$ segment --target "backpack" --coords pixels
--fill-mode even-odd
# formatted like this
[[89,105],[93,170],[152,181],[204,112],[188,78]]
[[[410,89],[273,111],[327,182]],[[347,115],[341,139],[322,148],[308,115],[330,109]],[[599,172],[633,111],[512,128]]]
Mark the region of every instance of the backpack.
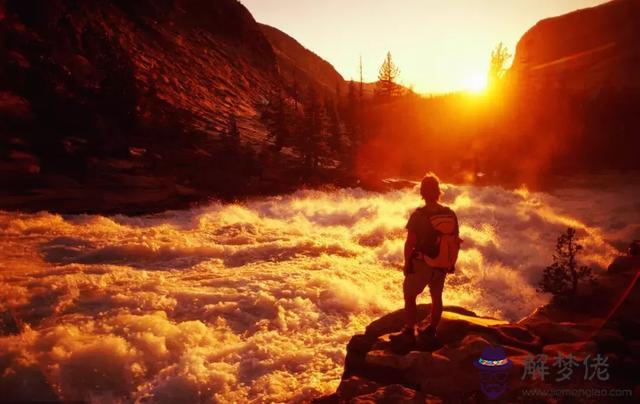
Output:
[[449,209],[427,217],[431,225],[437,234],[433,254],[423,254],[424,261],[430,266],[436,268],[443,268],[452,271],[457,261],[460,245],[462,241],[457,234],[458,226],[456,215]]

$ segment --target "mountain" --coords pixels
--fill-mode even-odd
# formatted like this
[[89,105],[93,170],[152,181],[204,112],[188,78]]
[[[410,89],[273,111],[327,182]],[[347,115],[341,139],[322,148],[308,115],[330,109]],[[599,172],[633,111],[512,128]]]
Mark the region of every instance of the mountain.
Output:
[[[312,85],[322,93],[335,95],[339,85],[342,96],[347,92],[349,83],[342,76],[331,64],[313,52],[306,48],[295,39],[276,28],[263,24],[258,24],[272,46],[276,55],[279,70],[288,88],[292,88],[295,81],[299,90]],[[377,82],[363,82],[363,93],[365,97],[373,97]],[[413,91],[406,87],[400,86],[405,91]],[[360,85],[356,81],[356,91]]]
[[[504,118],[496,131],[501,133],[499,147],[508,155],[516,158],[504,160],[524,183],[544,183],[554,175],[577,175],[608,170],[640,170],[637,152],[640,145],[640,82],[640,0],[615,0],[597,6],[542,20],[529,29],[518,42],[513,63],[504,80],[503,111],[499,113]],[[484,167],[483,171],[487,172],[493,169]]]
[[518,42],[510,74],[524,85],[561,87],[565,89],[593,92],[603,88],[631,88],[640,89],[640,28],[640,0],[615,0],[590,8],[582,9],[563,15],[542,20],[529,29]]
[[298,41],[276,28],[263,24],[259,24],[260,28],[271,44],[275,52],[281,74],[290,87],[295,81],[299,87],[305,88],[312,84],[323,93],[335,94],[337,86],[344,88],[344,79],[335,69],[331,64],[303,46]]
[[[0,0],[0,170],[1,208],[50,209],[65,211],[136,211],[161,210],[187,200],[201,199],[209,195],[225,197],[260,192],[275,192],[291,186],[286,182],[263,184],[256,156],[268,140],[261,114],[268,97],[281,83],[276,53],[249,11],[238,0],[158,0],[85,2],[72,0]],[[231,125],[234,114],[241,137],[235,141],[222,135]],[[314,61],[305,61],[300,70],[311,69]],[[318,58],[323,63],[321,71],[331,71],[330,65]],[[293,61],[286,66],[296,69]]]
[[[256,115],[255,106],[276,78],[275,54],[249,12],[238,1],[226,0],[211,2],[199,0],[172,0],[127,2],[117,0],[91,3],[59,0],[43,3],[28,1],[3,1],[2,27],[7,57],[3,71],[3,87],[18,96],[28,96],[36,103],[36,92],[28,93],[19,76],[38,76],[41,80],[60,81],[71,97],[79,97],[79,89],[104,84],[100,75],[109,69],[120,68],[122,74],[130,73],[137,97],[149,96],[164,101],[175,110],[188,111],[195,119],[193,125],[200,128],[211,125],[220,129],[226,115],[232,110],[238,111],[240,126],[246,126],[249,131],[259,129],[249,121]],[[47,77],[39,69],[38,58],[45,58],[50,68]],[[63,82],[64,75],[73,75],[75,83]]]

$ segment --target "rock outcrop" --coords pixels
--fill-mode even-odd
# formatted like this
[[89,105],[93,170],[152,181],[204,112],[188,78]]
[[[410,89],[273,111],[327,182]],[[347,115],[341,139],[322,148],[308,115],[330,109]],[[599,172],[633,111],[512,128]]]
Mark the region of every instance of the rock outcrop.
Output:
[[604,88],[629,88],[640,89],[640,47],[638,42],[640,37],[640,0],[615,0],[590,8],[582,9],[560,16],[542,20],[529,29],[518,42],[510,75],[523,85],[530,86],[561,87],[566,90],[581,91],[596,93]]
[[315,87],[320,94],[335,94],[338,87],[346,90],[343,77],[336,70],[332,65],[310,50],[306,48],[296,40],[290,36],[276,28],[263,24],[259,24],[261,29],[273,47],[281,74],[289,86],[297,86],[299,91],[303,91],[311,85]]
[[[238,0],[149,0],[135,1],[111,0],[87,2],[68,0],[39,1],[29,0],[0,0],[0,209],[47,210],[62,212],[135,213],[167,210],[211,197],[231,199],[247,195],[286,192],[300,185],[300,174],[287,171],[297,157],[293,151],[275,162],[261,154],[271,147],[263,115],[271,94],[280,89],[288,72],[304,72],[307,81],[335,88],[335,80],[343,80],[333,67],[278,30],[261,27]],[[229,135],[235,121],[239,130],[238,138]],[[262,31],[269,32],[273,45]],[[300,82],[302,92],[308,83]]]
[[[597,286],[585,291],[580,297],[580,303],[570,307],[544,306],[519,322],[511,323],[481,316],[459,307],[446,306],[438,332],[438,343],[424,344],[419,339],[415,345],[402,347],[390,342],[390,335],[399,332],[403,325],[403,309],[391,313],[371,323],[362,334],[354,335],[348,344],[342,380],[335,394],[317,399],[321,403],[352,402],[484,402],[485,398],[480,388],[480,375],[474,364],[488,346],[501,346],[512,363],[504,402],[526,402],[523,389],[615,388],[635,390],[636,395],[640,386],[636,376],[640,371],[640,322],[637,317],[640,304],[640,288],[637,284],[639,267],[613,273],[605,273],[599,278]],[[533,379],[524,372],[528,361],[546,356],[548,369],[551,370],[558,355],[565,357],[570,353],[581,368],[576,367],[574,377],[567,381],[558,382],[554,373],[549,373],[544,380]],[[609,380],[584,380],[583,361],[595,358],[598,354],[606,358]],[[430,309],[429,305],[419,305],[418,315],[421,320],[425,320]]]
[[[45,209],[67,212],[128,212],[162,210],[175,206],[178,202],[237,193],[238,189],[252,189],[246,180],[236,186],[232,184],[250,177],[238,162],[251,162],[249,153],[266,141],[266,130],[260,119],[260,110],[273,86],[279,82],[276,58],[272,48],[248,10],[236,0],[204,1],[200,0],[120,1],[81,2],[66,0],[42,2],[27,0],[1,0],[0,8],[0,209]],[[232,114],[236,116],[240,134],[240,146],[234,153],[232,165],[220,135],[229,127]]]

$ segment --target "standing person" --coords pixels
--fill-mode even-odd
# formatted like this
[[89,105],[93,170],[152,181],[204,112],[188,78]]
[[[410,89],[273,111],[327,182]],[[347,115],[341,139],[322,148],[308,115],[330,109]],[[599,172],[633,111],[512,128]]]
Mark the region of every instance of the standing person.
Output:
[[441,193],[438,178],[433,174],[429,173],[421,180],[420,195],[426,204],[414,211],[410,217],[406,226],[407,234],[404,249],[404,276],[403,287],[405,314],[405,326],[401,334],[392,337],[396,340],[415,342],[415,328],[417,320],[416,298],[428,285],[432,301],[430,322],[423,332],[425,337],[435,339],[437,327],[442,315],[443,305],[442,296],[446,274],[454,272],[460,243],[458,222],[457,217],[451,209],[438,203]]

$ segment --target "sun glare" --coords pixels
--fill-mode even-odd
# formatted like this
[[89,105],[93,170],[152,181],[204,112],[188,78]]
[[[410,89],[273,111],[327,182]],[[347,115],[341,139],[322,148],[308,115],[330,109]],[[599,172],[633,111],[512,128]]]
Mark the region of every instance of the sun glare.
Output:
[[482,73],[476,73],[469,76],[466,80],[464,87],[467,91],[474,93],[480,93],[486,90],[487,84],[487,75]]

